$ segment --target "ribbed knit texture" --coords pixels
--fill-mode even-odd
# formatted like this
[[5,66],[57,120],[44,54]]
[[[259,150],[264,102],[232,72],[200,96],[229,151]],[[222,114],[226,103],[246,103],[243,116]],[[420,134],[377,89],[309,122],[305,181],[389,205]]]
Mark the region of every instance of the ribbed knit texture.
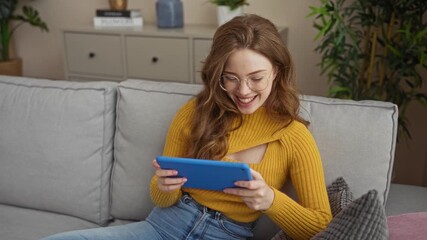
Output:
[[[229,154],[263,144],[268,144],[264,157],[260,163],[248,164],[251,168],[260,173],[269,186],[273,189],[275,197],[271,207],[264,212],[287,233],[295,239],[308,239],[326,227],[331,219],[331,211],[329,205],[323,173],[323,168],[317,147],[311,134],[303,124],[295,121],[286,127],[282,124],[268,117],[264,108],[260,108],[255,113],[243,116],[243,125],[238,129],[229,133]],[[198,202],[212,209],[218,210],[230,218],[242,222],[252,222],[259,218],[262,212],[251,209],[238,197],[220,192],[186,188],[182,190],[187,192]],[[180,157],[185,156],[188,146],[191,121],[194,115],[195,101],[191,100],[176,115],[170,127],[167,137],[163,155]],[[167,207],[175,204],[182,194],[181,190],[170,193],[161,192],[157,186],[157,178],[153,176],[151,184],[151,196],[156,206]],[[291,179],[299,200],[298,203],[277,189],[281,189],[287,179]],[[225,157],[222,161],[236,161]]]

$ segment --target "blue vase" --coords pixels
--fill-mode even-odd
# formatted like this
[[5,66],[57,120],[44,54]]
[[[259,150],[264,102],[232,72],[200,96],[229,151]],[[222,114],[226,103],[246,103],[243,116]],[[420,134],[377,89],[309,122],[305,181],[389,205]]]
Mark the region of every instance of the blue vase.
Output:
[[156,5],[157,22],[157,26],[160,28],[179,28],[183,27],[183,6],[181,1],[179,0],[157,0]]

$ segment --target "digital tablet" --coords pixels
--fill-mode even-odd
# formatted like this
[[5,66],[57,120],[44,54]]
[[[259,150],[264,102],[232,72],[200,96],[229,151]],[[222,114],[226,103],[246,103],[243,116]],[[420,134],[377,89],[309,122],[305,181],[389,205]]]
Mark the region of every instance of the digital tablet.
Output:
[[221,191],[226,188],[235,188],[234,182],[241,180],[252,180],[252,176],[248,164],[235,162],[225,162],[212,160],[208,160],[185,158],[158,156],[156,159],[162,169],[172,169],[178,171],[178,177],[183,177],[187,178],[187,182],[182,186],[188,188],[196,188],[208,190],[214,190]]

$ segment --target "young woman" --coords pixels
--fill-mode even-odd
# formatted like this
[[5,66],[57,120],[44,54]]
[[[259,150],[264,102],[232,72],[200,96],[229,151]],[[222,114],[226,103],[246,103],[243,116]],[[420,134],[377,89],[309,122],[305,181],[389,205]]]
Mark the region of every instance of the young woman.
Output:
[[[252,231],[258,218],[264,213],[294,239],[308,239],[326,227],[332,217],[328,201],[321,160],[316,144],[306,126],[306,122],[298,116],[299,108],[299,99],[295,88],[294,67],[290,55],[274,25],[268,20],[256,15],[246,15],[235,18],[219,27],[214,36],[212,47],[202,70],[204,88],[197,96],[182,107],[176,115],[169,129],[163,155],[248,163],[251,168],[253,180],[235,182],[237,187],[218,191],[183,188],[186,179],[173,177],[178,173],[174,170],[163,170],[154,159],[152,164],[156,170],[150,185],[151,196],[156,206],[145,221],[121,226],[79,231],[56,235],[47,239],[124,239],[245,239],[253,236]],[[297,202],[279,190],[289,178],[292,182],[298,197]]]

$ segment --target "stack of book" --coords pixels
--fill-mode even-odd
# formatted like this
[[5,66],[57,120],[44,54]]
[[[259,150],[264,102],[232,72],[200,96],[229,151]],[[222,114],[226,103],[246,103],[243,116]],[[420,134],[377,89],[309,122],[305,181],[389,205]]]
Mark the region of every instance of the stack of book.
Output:
[[143,20],[141,12],[139,9],[121,10],[99,9],[96,10],[96,15],[93,20],[95,26],[115,26],[119,27],[121,26],[125,27],[136,26],[143,26]]

